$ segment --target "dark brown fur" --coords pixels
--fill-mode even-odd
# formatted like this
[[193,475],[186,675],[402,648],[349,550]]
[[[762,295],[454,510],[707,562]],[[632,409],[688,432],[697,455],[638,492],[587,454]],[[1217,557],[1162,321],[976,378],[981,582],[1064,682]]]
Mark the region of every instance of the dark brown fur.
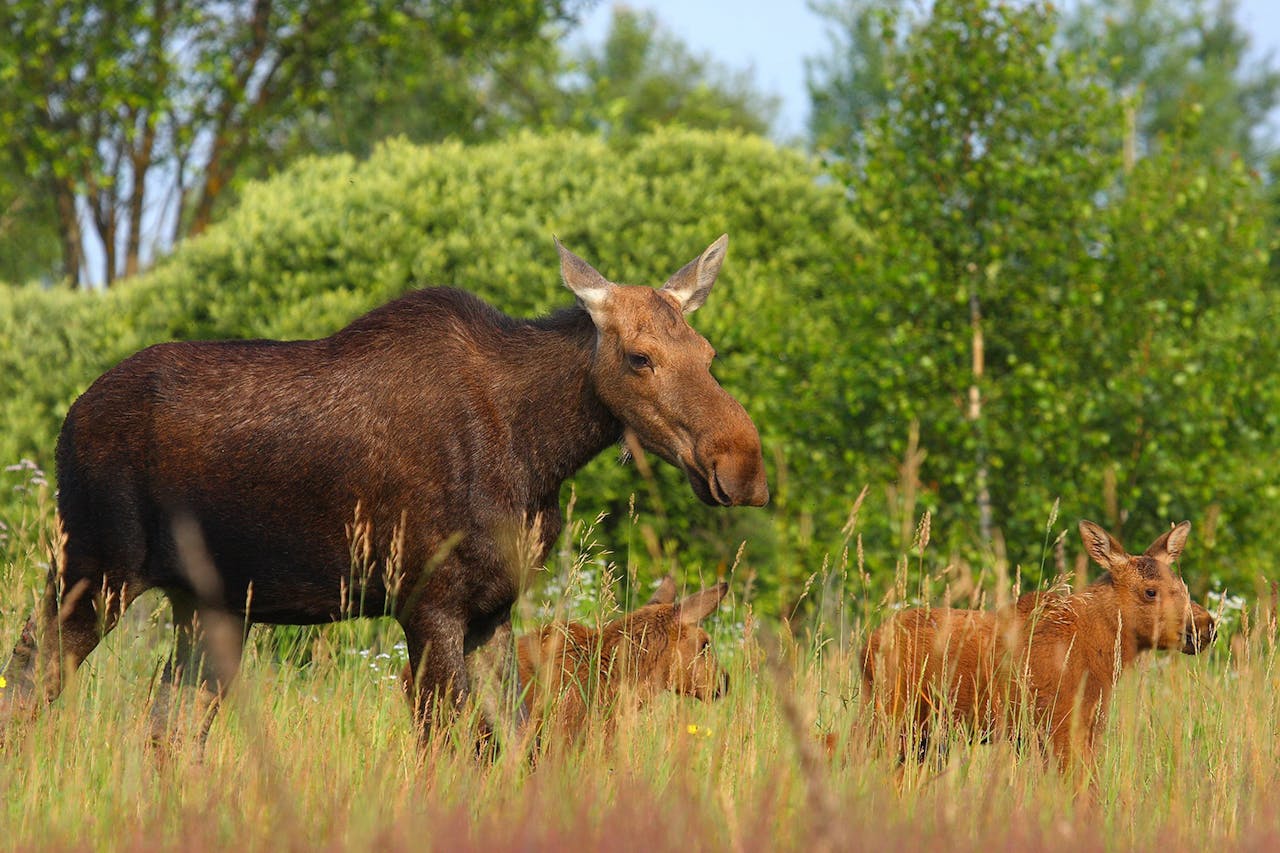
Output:
[[1185,522],[1159,538],[1142,556],[1132,556],[1096,524],[1080,522],[1086,549],[1109,572],[1077,594],[1032,593],[1021,596],[1015,604],[998,612],[921,608],[904,611],[873,633],[862,656],[864,691],[903,742],[922,752],[942,716],[980,738],[1016,733],[1022,720],[1041,730],[1064,773],[1077,763],[1091,766],[1117,678],[1142,650],[1175,648],[1192,655],[1206,647],[1214,635],[1214,621],[1203,607],[1189,600],[1185,584],[1170,568],[1183,549],[1190,524]]
[[560,488],[565,479],[626,432],[685,472],[695,493],[707,503],[762,505],[768,496],[758,435],[746,412],[710,376],[711,347],[681,316],[701,306],[725,256],[724,236],[659,288],[614,286],[558,243],[563,277],[580,304],[539,321],[509,318],[469,294],[444,288],[411,292],[323,340],[168,343],[144,349],[98,379],[71,407],[58,440],[59,507],[67,538],[60,563],[9,664],[0,709],[25,714],[60,694],[65,672],[77,668],[138,593],[160,587],[173,602],[179,649],[163,678],[165,690],[179,679],[197,686],[212,712],[240,661],[239,632],[221,632],[235,647],[206,657],[210,624],[220,612],[242,622],[317,624],[359,615],[393,614],[405,631],[414,678],[413,697],[424,733],[434,697],[445,695],[450,709],[468,693],[467,655],[506,627],[526,571],[541,560],[561,529]]

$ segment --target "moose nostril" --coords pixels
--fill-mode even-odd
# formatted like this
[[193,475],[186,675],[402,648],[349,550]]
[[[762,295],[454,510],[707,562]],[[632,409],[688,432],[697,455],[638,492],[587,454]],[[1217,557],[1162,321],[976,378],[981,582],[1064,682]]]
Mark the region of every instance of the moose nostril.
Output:
[[721,494],[729,505],[765,506],[769,499],[769,492],[761,458],[757,455],[753,456],[743,453],[732,453],[717,459],[713,467],[711,478],[715,484],[715,490]]

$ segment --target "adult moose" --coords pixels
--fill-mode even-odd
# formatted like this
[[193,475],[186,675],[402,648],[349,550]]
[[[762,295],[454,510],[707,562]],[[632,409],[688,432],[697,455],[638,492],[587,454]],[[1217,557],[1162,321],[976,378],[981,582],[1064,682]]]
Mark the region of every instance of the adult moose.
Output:
[[66,680],[142,591],[159,587],[172,602],[178,651],[164,672],[157,708],[178,682],[198,688],[203,735],[240,662],[240,631],[221,632],[231,651],[213,649],[208,628],[221,619],[315,625],[356,615],[393,614],[406,634],[417,722],[424,737],[434,708],[450,711],[468,695],[467,656],[508,626],[526,568],[540,562],[562,527],[558,493],[567,477],[624,435],[682,470],[699,499],[714,506],[763,505],[769,500],[759,437],[744,408],[718,385],[708,369],[715,351],[684,319],[704,303],[726,256],[727,234],[657,288],[614,285],[557,241],[563,279],[578,305],[537,320],[511,319],[467,293],[439,287],[410,292],[322,340],[167,343],[142,350],[102,376],[70,407],[55,452],[66,544],[8,665],[1,705],[10,713],[31,713],[60,694]]

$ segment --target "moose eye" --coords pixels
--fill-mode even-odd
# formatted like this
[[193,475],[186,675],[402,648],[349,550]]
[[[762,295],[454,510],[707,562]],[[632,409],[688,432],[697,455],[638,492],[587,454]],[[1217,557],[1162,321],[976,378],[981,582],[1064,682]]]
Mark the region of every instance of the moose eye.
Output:
[[652,364],[650,359],[646,354],[635,352],[626,354],[629,366],[634,370],[639,371],[647,369],[652,369]]
[[1157,596],[1157,590],[1154,588],[1147,588],[1145,591],[1145,595],[1148,600],[1154,600]]

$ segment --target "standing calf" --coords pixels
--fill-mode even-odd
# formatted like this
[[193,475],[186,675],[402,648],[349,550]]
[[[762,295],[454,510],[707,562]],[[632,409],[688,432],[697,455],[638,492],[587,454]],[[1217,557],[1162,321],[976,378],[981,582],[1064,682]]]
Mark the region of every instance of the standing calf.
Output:
[[768,498],[759,436],[743,407],[719,386],[709,369],[715,350],[684,319],[705,301],[726,256],[724,235],[657,289],[615,285],[557,242],[563,279],[579,304],[539,320],[512,319],[464,292],[440,288],[419,290],[378,308],[324,340],[168,343],[142,350],[99,378],[71,407],[58,439],[56,456],[65,548],[6,668],[0,714],[27,714],[59,695],[67,672],[78,667],[141,592],[159,587],[172,602],[178,650],[162,676],[162,695],[178,681],[196,686],[206,728],[241,659],[240,630],[210,631],[218,621],[313,624],[362,615],[394,615],[406,636],[418,722],[425,735],[434,702],[450,712],[468,693],[467,657],[508,624],[527,569],[541,562],[562,527],[559,494],[565,479],[623,435],[683,470],[695,495],[712,506],[763,505]]
[[904,754],[913,743],[921,757],[938,722],[953,724],[984,740],[998,733],[1016,737],[1020,722],[1029,722],[1047,739],[1063,773],[1077,763],[1090,768],[1117,678],[1139,653],[1150,649],[1178,649],[1189,655],[1199,653],[1214,637],[1214,621],[1204,608],[1190,601],[1184,581],[1170,568],[1183,550],[1191,525],[1185,521],[1158,538],[1141,556],[1130,555],[1101,526],[1082,520],[1080,530],[1087,553],[1108,572],[1080,592],[1070,595],[1031,593],[1021,596],[1014,605],[996,612],[923,608],[904,611],[872,633],[862,658],[864,691],[900,739]]

